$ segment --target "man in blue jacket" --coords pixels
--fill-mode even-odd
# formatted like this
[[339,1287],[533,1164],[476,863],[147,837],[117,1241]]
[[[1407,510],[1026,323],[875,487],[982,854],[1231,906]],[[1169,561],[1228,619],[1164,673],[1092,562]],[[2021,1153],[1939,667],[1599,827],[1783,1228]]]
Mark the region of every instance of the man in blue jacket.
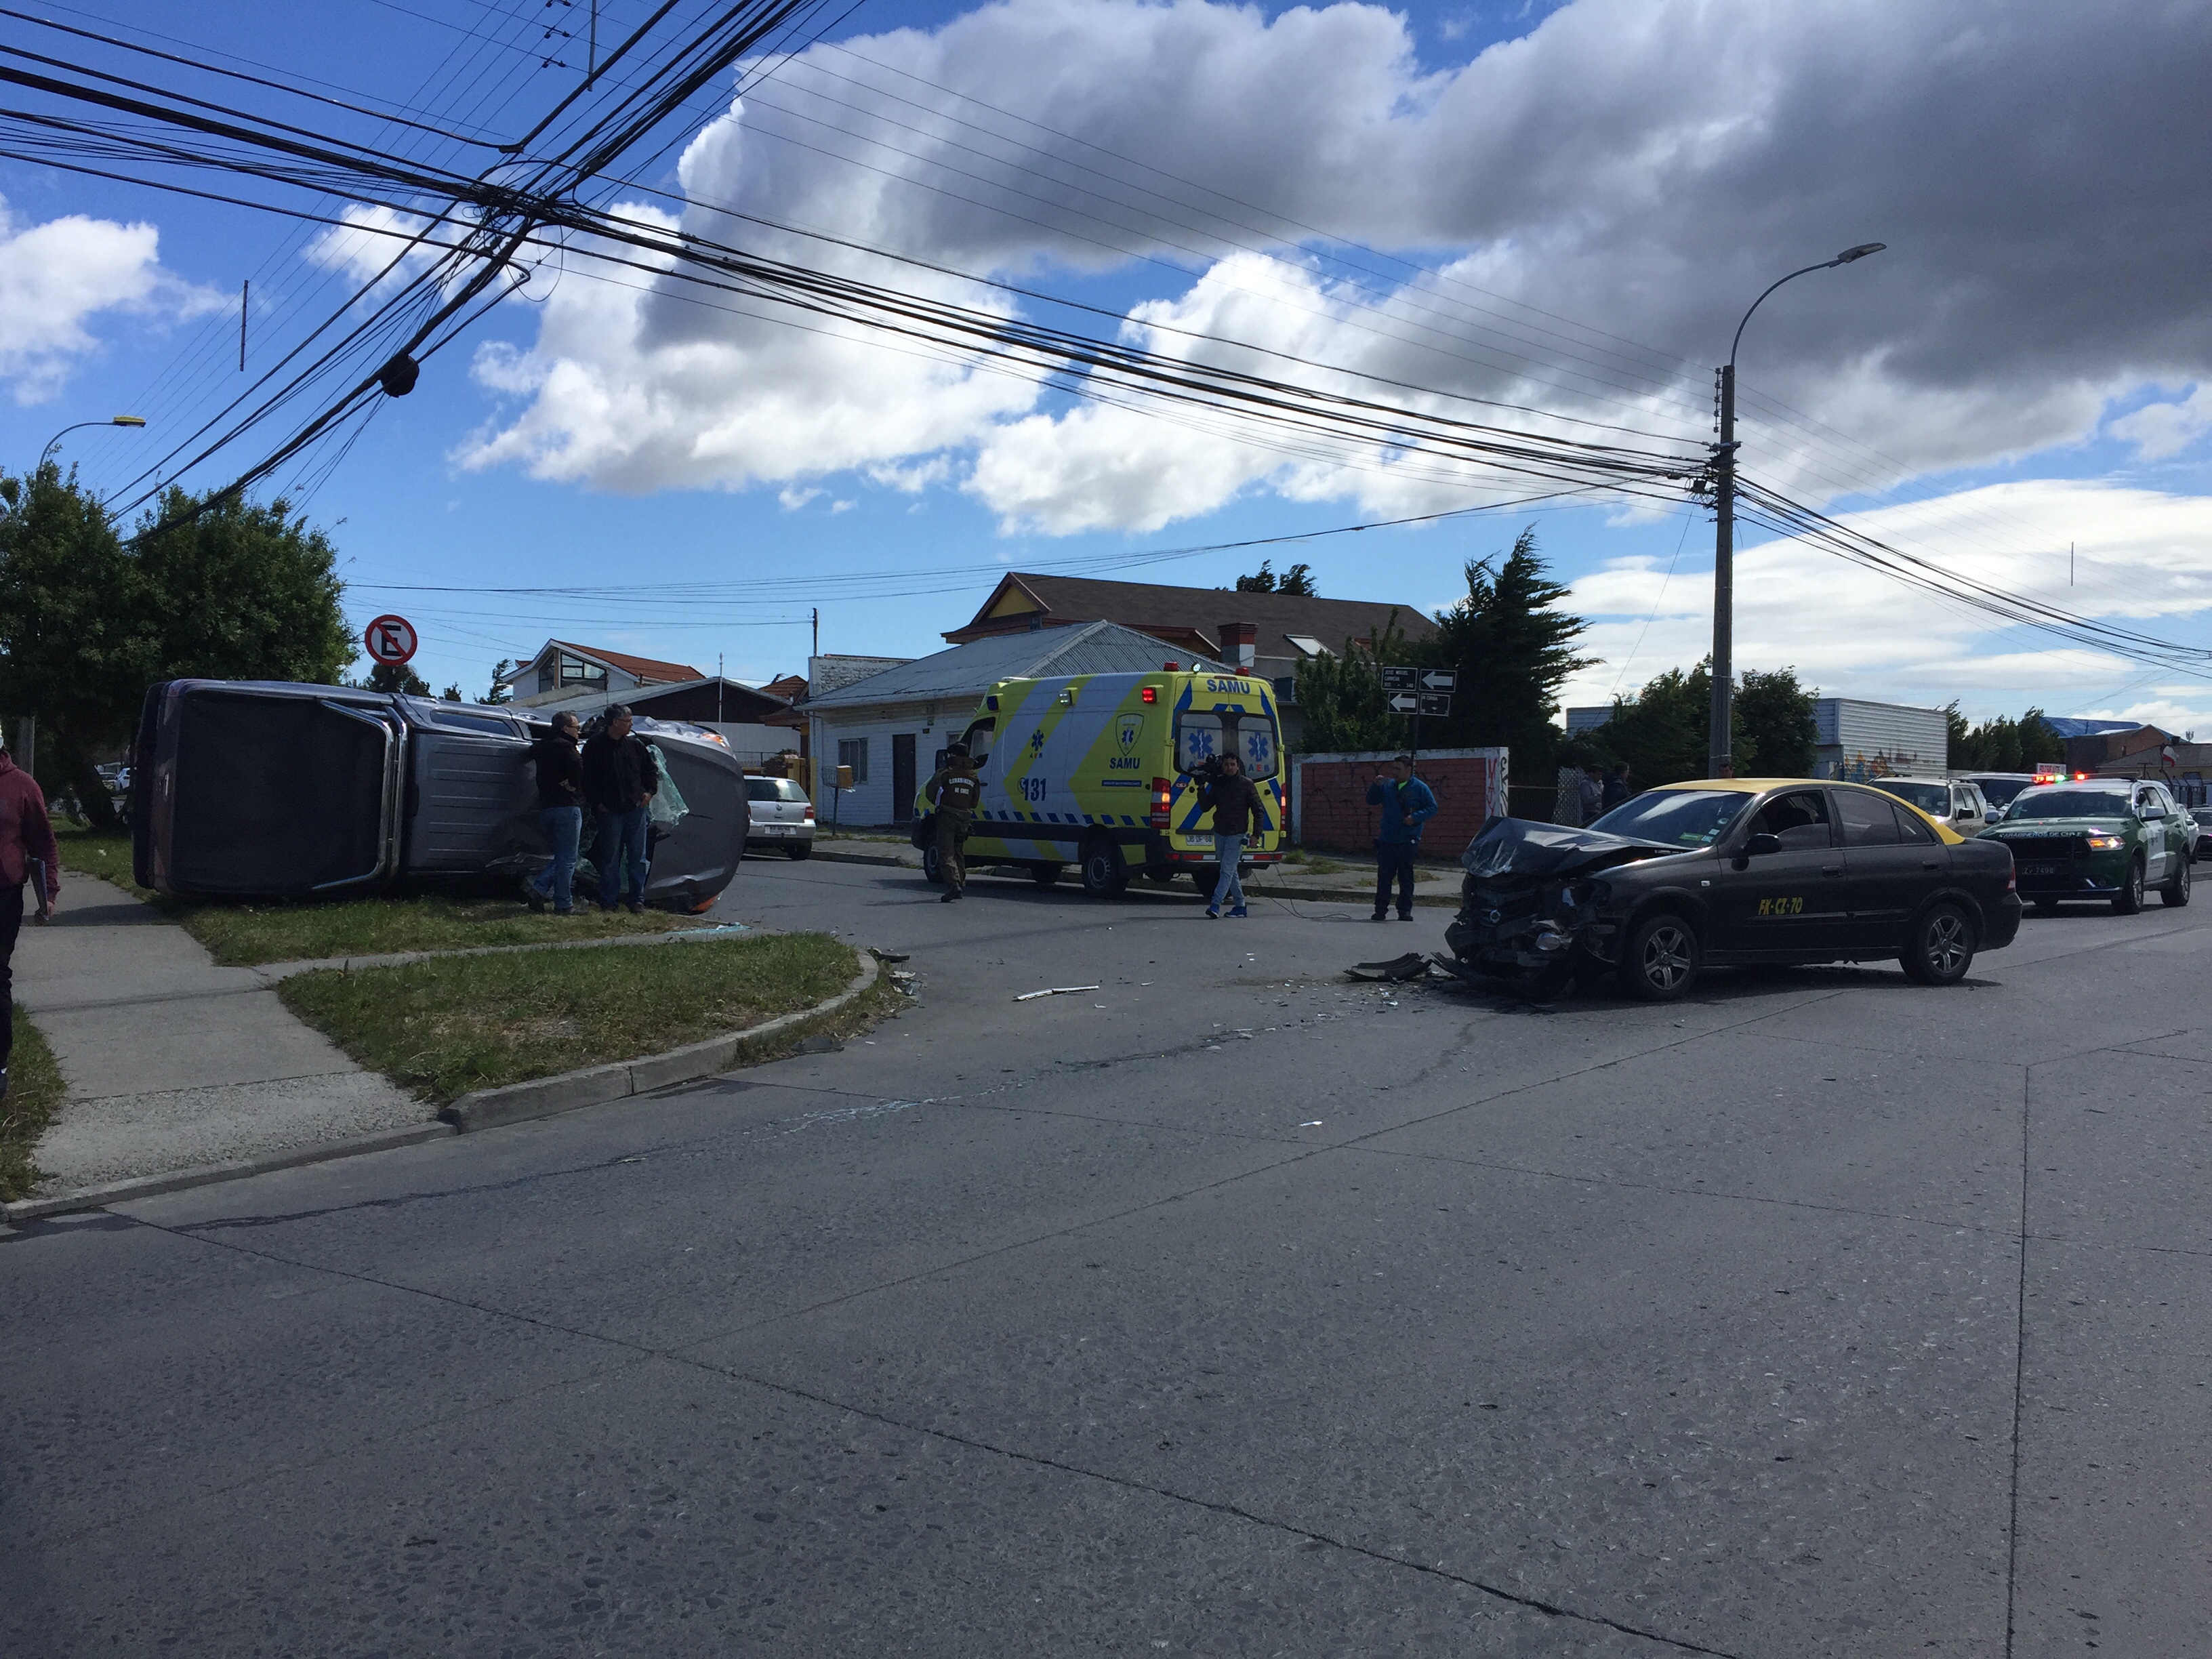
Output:
[[1386,921],[1394,878],[1399,888],[1398,908],[1401,921],[1412,921],[1415,878],[1414,861],[1423,824],[1439,810],[1436,798],[1426,784],[1414,775],[1413,758],[1401,754],[1370,785],[1366,803],[1383,808],[1376,843],[1377,878],[1373,921]]

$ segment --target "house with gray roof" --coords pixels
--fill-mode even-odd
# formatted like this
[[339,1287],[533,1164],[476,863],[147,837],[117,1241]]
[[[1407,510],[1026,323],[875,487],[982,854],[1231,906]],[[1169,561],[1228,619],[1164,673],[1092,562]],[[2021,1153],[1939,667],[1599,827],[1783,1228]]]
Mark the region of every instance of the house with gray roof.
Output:
[[[809,695],[800,708],[810,726],[810,750],[817,766],[817,812],[820,820],[854,825],[890,825],[909,822],[915,793],[934,769],[939,750],[960,735],[988,687],[1000,679],[1074,674],[1146,672],[1173,664],[1185,669],[1225,668],[1219,661],[1110,622],[1097,621],[1085,625],[990,635]],[[852,767],[854,786],[840,798],[829,787],[839,765]]]

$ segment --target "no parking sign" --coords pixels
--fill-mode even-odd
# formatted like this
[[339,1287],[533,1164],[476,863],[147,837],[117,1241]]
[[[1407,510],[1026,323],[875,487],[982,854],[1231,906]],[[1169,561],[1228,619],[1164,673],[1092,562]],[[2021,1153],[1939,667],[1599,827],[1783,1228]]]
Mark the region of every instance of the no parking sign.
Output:
[[408,663],[416,653],[419,640],[412,624],[402,617],[388,613],[374,619],[364,630],[364,641],[370,658],[380,665],[398,666]]

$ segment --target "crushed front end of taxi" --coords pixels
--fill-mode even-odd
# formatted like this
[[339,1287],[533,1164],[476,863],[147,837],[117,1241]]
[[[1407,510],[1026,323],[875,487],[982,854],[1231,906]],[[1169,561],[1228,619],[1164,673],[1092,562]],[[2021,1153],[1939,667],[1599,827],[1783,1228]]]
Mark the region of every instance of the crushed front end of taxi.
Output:
[[1553,994],[1577,975],[1608,972],[1617,963],[1630,902],[1602,878],[1602,872],[1684,849],[1595,830],[1508,818],[1490,819],[1463,854],[1462,905],[1445,936],[1452,959],[1437,958],[1437,965],[1471,982],[1517,987],[1536,994]]

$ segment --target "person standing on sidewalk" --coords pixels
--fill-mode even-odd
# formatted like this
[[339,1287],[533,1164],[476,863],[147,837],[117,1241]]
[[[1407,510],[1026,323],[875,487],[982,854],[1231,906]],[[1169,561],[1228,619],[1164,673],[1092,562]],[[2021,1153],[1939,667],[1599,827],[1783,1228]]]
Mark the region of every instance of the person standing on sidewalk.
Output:
[[653,755],[642,739],[634,735],[632,710],[617,703],[607,709],[602,731],[585,743],[580,756],[586,795],[596,815],[594,859],[600,874],[599,901],[601,909],[612,912],[620,903],[624,871],[628,873],[630,895],[628,909],[640,915],[649,868],[647,853],[648,804],[659,787]]
[[1227,915],[1241,919],[1249,914],[1238,871],[1245,841],[1264,821],[1260,793],[1251,781],[1243,775],[1239,757],[1228,753],[1220,759],[1218,769],[1201,785],[1200,806],[1213,812],[1213,836],[1219,874],[1206,915],[1212,920],[1221,916],[1225,902],[1234,899]]
[[43,874],[44,893],[33,897],[34,906],[43,913],[58,895],[59,856],[42,791],[28,773],[15,766],[4,747],[0,747],[0,1098],[8,1093],[8,1069],[12,1055],[12,956],[24,917],[26,880],[35,874]]
[[1367,804],[1383,808],[1376,841],[1377,875],[1372,921],[1387,921],[1394,880],[1399,890],[1399,920],[1411,921],[1416,878],[1414,862],[1423,824],[1439,810],[1436,798],[1426,784],[1414,775],[1413,757],[1401,754],[1391,761],[1387,770],[1375,778],[1366,795]]
[[1601,805],[1603,810],[1608,811],[1629,799],[1635,792],[1629,780],[1630,769],[1626,762],[1619,762],[1607,774],[1602,787]]
[[552,852],[552,862],[527,885],[526,900],[532,912],[542,911],[550,896],[556,915],[574,915],[573,874],[578,860],[586,779],[579,745],[581,730],[574,713],[562,712],[554,715],[550,732],[532,744],[527,757],[535,765],[541,827]]
[[946,888],[940,902],[956,902],[964,896],[965,871],[963,847],[981,799],[981,787],[974,761],[963,744],[949,745],[943,767],[925,785],[924,798],[933,808],[939,872]]

